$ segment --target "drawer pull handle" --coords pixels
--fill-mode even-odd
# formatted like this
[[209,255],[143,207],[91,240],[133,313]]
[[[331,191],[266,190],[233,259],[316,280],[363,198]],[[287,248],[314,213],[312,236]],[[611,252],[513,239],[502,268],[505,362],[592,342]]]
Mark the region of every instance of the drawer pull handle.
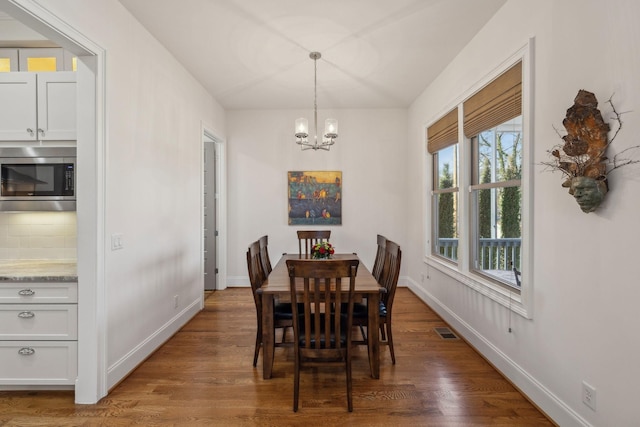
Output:
[[19,291],[19,295],[24,296],[31,296],[35,294],[35,291],[31,289],[23,289]]
[[18,313],[18,317],[26,319],[27,318],[31,318],[35,317],[35,313],[34,313],[30,311],[25,311]]
[[35,349],[30,347],[24,347],[20,349],[19,348],[18,352],[20,355],[27,356],[35,354]]

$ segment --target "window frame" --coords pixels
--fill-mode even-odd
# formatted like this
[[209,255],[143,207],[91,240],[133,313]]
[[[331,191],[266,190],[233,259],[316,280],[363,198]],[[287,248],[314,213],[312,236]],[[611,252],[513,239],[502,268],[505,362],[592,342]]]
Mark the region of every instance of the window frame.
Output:
[[[478,247],[479,239],[478,234],[480,233],[478,221],[478,203],[479,192],[483,190],[503,190],[509,188],[518,187],[522,195],[522,179],[496,180],[486,183],[480,183],[481,179],[479,175],[480,170],[478,166],[480,161],[479,150],[479,141],[480,133],[469,139],[471,150],[471,165],[469,189],[470,197],[469,206],[470,216],[470,233],[469,246],[470,256],[469,269],[473,274],[477,274],[485,278],[518,294],[521,292],[521,288],[516,287],[515,275],[511,273],[513,277],[513,282],[499,279],[488,273],[483,269],[478,266],[480,256]],[[520,125],[518,132],[522,137],[522,126]],[[488,130],[498,133],[498,127]],[[522,208],[520,214],[522,221]],[[520,239],[522,245],[522,236]]]
[[[439,166],[439,153],[443,150],[452,147],[457,146],[454,150],[459,152],[459,143],[452,144],[437,151],[432,154],[432,170],[433,174],[432,179],[433,184],[431,194],[431,228],[432,232],[431,247],[431,251],[432,255],[441,259],[446,262],[457,265],[459,261],[459,257],[453,258],[447,257],[437,252],[437,242],[439,239],[439,229],[437,226],[439,219],[438,211],[439,205],[434,201],[438,196],[444,194],[453,194],[456,199],[456,204],[459,208],[460,200],[460,187],[455,183],[459,183],[460,155],[457,155],[457,164],[455,168],[456,177],[454,179],[454,186],[446,188],[439,188]],[[456,216],[456,229],[459,241],[460,216],[458,212]]]
[[[433,199],[435,183],[433,156],[425,151],[425,177],[427,193],[431,196],[425,198],[425,254],[424,261],[428,268],[433,268],[439,271],[529,320],[533,317],[532,297],[533,293],[532,260],[533,235],[532,231],[533,217],[532,191],[533,185],[532,171],[533,121],[533,59],[534,39],[530,38],[525,45],[471,87],[442,111],[448,111],[458,107],[459,117],[458,125],[459,131],[459,158],[458,225],[459,229],[458,262],[454,263],[435,253],[433,214],[434,205]],[[489,83],[519,62],[522,61],[522,135],[523,141],[521,187],[522,195],[521,218],[522,222],[521,267],[521,287],[519,293],[513,288],[492,279],[471,269],[473,255],[471,251],[473,225],[471,164],[472,153],[471,140],[463,134],[463,103]],[[434,123],[441,115],[429,123]]]

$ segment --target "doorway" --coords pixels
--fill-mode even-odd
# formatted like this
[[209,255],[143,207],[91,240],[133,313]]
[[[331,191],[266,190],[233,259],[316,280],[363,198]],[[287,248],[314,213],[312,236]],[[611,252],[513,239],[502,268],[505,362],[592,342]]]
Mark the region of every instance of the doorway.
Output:
[[217,289],[217,277],[218,271],[217,264],[217,239],[218,235],[217,220],[217,214],[216,168],[216,138],[205,131],[203,135],[203,253],[204,275],[204,291],[211,291]]

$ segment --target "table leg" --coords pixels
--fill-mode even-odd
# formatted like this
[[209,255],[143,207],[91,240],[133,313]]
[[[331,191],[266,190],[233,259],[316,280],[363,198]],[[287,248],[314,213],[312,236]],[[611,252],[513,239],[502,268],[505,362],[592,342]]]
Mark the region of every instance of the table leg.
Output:
[[379,330],[379,293],[377,293],[367,295],[368,317],[368,322],[367,333],[369,357],[371,372],[371,376],[376,379],[379,379],[380,373],[380,353]]
[[274,357],[275,339],[274,316],[273,310],[274,304],[273,294],[262,293],[262,333],[263,367],[263,379],[270,379],[272,375],[272,370]]

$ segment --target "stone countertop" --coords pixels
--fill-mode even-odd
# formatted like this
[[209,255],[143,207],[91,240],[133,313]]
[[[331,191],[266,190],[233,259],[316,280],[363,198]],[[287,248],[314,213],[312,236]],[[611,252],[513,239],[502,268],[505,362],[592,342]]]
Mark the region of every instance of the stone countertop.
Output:
[[0,282],[5,281],[55,281],[59,282],[72,281],[77,281],[77,264],[76,260],[0,260]]

